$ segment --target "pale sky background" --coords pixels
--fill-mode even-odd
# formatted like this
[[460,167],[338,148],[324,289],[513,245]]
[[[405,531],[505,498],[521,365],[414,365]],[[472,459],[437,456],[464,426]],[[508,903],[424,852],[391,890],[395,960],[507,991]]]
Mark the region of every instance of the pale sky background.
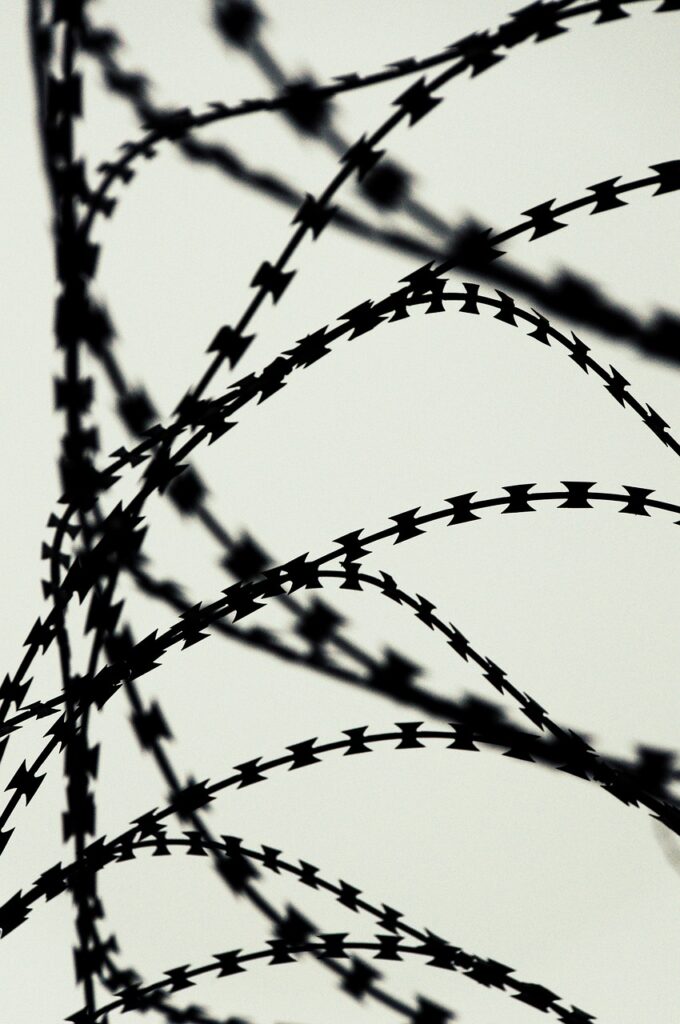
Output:
[[[680,1021],[680,884],[646,815],[573,778],[487,752],[471,757],[432,747],[419,753],[338,759],[226,796],[212,805],[210,827],[315,863],[326,878],[345,880],[470,952],[502,961],[608,1024]],[[335,537],[359,527],[378,528],[398,512],[469,490],[496,495],[505,484],[580,479],[653,488],[664,498],[680,502],[680,464],[645,427],[554,347],[546,349],[493,321],[450,313],[393,324],[337,349],[262,406],[247,410],[239,427],[196,459],[211,484],[211,506],[233,532],[247,528],[283,561],[305,551],[323,553]],[[377,547],[366,568],[391,572],[406,590],[422,594],[559,721],[588,733],[603,753],[631,755],[637,744],[677,748],[680,535],[668,518],[617,517],[607,509],[569,516],[543,509],[534,516],[492,517],[461,531],[435,531],[407,545]],[[442,91],[447,100],[417,127],[392,133],[389,151],[417,174],[417,195],[454,223],[469,212],[501,228],[552,195],[567,201],[602,179],[643,177],[649,165],[678,157],[680,14],[653,15],[650,2],[623,21],[596,27],[584,16],[561,38],[518,47],[480,79],[457,78]],[[131,381],[145,384],[166,416],[207,365],[205,351],[219,325],[234,322],[250,297],[249,281],[263,259],[273,260],[289,235],[290,210],[182,159],[165,143],[153,162],[141,161],[113,216],[96,230],[103,249],[96,285],[118,326],[117,353]],[[3,470],[1,674],[17,669],[26,632],[47,606],[42,601],[40,547],[59,488],[54,464],[64,420],[53,411],[53,377],[62,371],[52,336],[53,271],[47,195],[38,155],[23,3],[0,0],[0,182]],[[359,724],[381,728],[422,715],[215,637],[167,660],[139,686],[162,702],[176,738],[171,751],[181,776],[220,778],[234,765],[316,735],[324,742]],[[175,965],[200,963],[219,950],[259,948],[269,936],[263,918],[219,887],[207,862],[176,856],[112,866],[100,875],[100,891],[125,964],[133,964],[150,982]],[[507,12],[506,1],[276,0],[263,36],[291,73],[312,72],[320,79],[434,51],[475,29],[494,28]],[[652,200],[648,190],[632,196],[629,208],[599,217],[572,215],[569,228],[527,246],[525,235],[507,248],[517,262],[548,276],[562,265],[587,274],[642,316],[663,307],[679,313],[680,192]],[[114,26],[129,42],[120,59],[157,82],[157,100],[179,107],[265,95],[268,87],[247,57],[225,49],[209,29],[208,4],[198,0],[99,0],[91,9],[97,23]],[[267,303],[256,321],[257,340],[238,371],[249,372],[364,299],[385,295],[417,262],[368,245],[329,227],[312,248],[307,238],[291,263],[299,273],[276,308]],[[29,922],[0,943],[0,1020],[20,1024],[55,1024],[82,1004],[72,971],[73,909],[64,896],[36,906]],[[278,972],[258,965],[244,975],[203,984],[177,998],[254,1021],[338,1024],[396,1019],[379,1005],[351,1001],[322,967],[305,962]],[[489,685],[410,615],[376,595],[327,592],[325,596],[348,620],[348,634],[376,653],[388,645],[428,667],[427,683],[442,693],[493,696]],[[134,817],[166,802],[165,786],[132,737],[122,692],[92,722],[102,748],[97,792],[99,833],[114,836]],[[304,142],[275,114],[258,114],[202,133],[224,141],[249,161],[316,195],[334,173],[335,161],[318,142]],[[0,871],[0,903],[72,851],[61,846],[62,768],[56,760],[30,808],[21,808]],[[408,961],[383,967],[389,989],[408,1001],[421,992],[473,1024],[526,1024],[539,1012],[457,975]],[[202,530],[157,499],[147,506],[153,570],[183,580],[195,600],[210,600],[228,583]],[[600,363],[617,366],[634,393],[680,431],[680,372],[645,358],[629,347],[578,329]],[[140,129],[121,100],[105,95],[97,68],[84,59],[85,111],[77,142],[91,172]],[[264,891],[279,907],[292,900],[327,930],[371,937],[373,924],[284,877],[266,874]],[[380,124],[405,83],[398,82],[339,98],[337,124],[351,140]],[[125,584],[126,613],[139,637],[175,617]],[[97,417],[106,454],[126,440],[113,415],[113,395],[95,365]],[[35,722],[4,756],[3,779],[43,744]],[[36,669],[35,697],[53,695],[60,686],[55,650]],[[340,200],[373,217],[350,185]],[[291,619],[279,610],[266,620],[286,629]]]

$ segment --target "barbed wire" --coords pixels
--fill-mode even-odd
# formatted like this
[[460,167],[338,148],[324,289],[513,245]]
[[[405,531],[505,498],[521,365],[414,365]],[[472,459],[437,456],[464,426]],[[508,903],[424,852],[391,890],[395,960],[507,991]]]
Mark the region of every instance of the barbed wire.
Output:
[[[409,594],[389,573],[369,574],[363,565],[377,543],[411,541],[441,521],[453,526],[483,520],[487,511],[514,514],[549,509],[607,509],[640,517],[670,513],[679,524],[680,505],[654,497],[651,488],[627,485],[620,491],[600,490],[590,481],[562,481],[560,488],[537,491],[534,483],[511,484],[490,499],[462,492],[428,513],[418,506],[389,517],[390,525],[371,533],[365,527],[339,536],[330,551],[310,559],[310,551],[279,563],[247,534],[237,540],[207,505],[207,485],[185,459],[205,441],[212,444],[238,425],[232,417],[249,403],[261,404],[325,355],[338,339],[353,340],[418,309],[430,314],[450,309],[530,328],[528,336],[548,348],[554,341],[677,456],[680,448],[664,418],[628,391],[629,383],[616,368],[604,369],[580,338],[554,329],[545,315],[550,311],[634,342],[647,351],[677,360],[678,317],[662,312],[649,324],[601,295],[589,281],[567,272],[549,284],[501,260],[500,246],[526,233],[530,242],[567,227],[573,212],[603,213],[626,206],[625,197],[651,188],[653,197],[680,190],[680,159],[651,164],[652,174],[627,182],[616,176],[588,187],[587,194],[559,205],[555,197],[523,211],[523,220],[499,232],[474,222],[452,227],[410,191],[411,174],[378,149],[398,125],[414,126],[443,102],[442,87],[468,70],[474,78],[505,59],[518,44],[564,35],[574,18],[593,13],[596,25],[628,18],[644,0],[539,0],[514,13],[496,29],[476,32],[422,59],[406,58],[366,75],[346,74],[327,84],[288,77],[259,34],[263,13],[247,0],[213,0],[213,27],[224,41],[249,53],[278,93],[270,98],[211,104],[206,112],[160,108],[151,101],[151,79],[123,69],[115,57],[122,40],[114,30],[95,26],[84,11],[87,0],[31,0],[27,3],[41,151],[52,206],[57,280],[55,335],[65,366],[55,385],[55,407],[66,419],[59,463],[63,494],[47,525],[55,533],[41,551],[49,571],[41,586],[52,609],[35,623],[24,641],[25,656],[0,687],[0,758],[25,723],[56,716],[31,764],[23,760],[5,788],[12,793],[0,814],[0,855],[7,850],[16,809],[33,801],[54,752],[63,752],[66,802],[62,839],[73,842],[73,861],[63,869],[60,862],[0,906],[2,938],[24,924],[37,900],[70,892],[76,916],[75,974],[85,1005],[67,1019],[77,1024],[107,1021],[112,1011],[158,1011],[166,1020],[220,1024],[199,1005],[177,1007],[170,998],[206,975],[231,976],[254,962],[290,963],[302,954],[339,977],[341,990],[359,1001],[368,996],[413,1024],[442,1024],[456,1014],[423,996],[406,1003],[382,985],[382,975],[355,953],[395,962],[411,956],[470,978],[569,1024],[596,1020],[541,985],[517,980],[511,967],[466,952],[403,922],[398,912],[363,901],[355,886],[326,882],[308,862],[288,863],[271,847],[248,851],[232,836],[214,837],[202,813],[221,791],[266,781],[276,768],[306,768],[338,750],[349,756],[381,749],[417,749],[446,740],[448,749],[474,751],[487,746],[507,756],[558,769],[597,785],[626,806],[643,807],[668,832],[680,833],[680,805],[670,789],[679,777],[674,754],[642,746],[632,761],[600,755],[588,738],[554,721],[534,698],[519,689],[421,594]],[[90,239],[99,216],[114,213],[113,185],[130,183],[138,157],[152,158],[161,141],[170,141],[188,159],[217,167],[232,178],[296,209],[292,234],[274,262],[263,261],[252,279],[253,296],[234,326],[223,325],[208,348],[213,360],[165,423],[144,388],[133,389],[111,347],[116,328],[108,311],[91,293],[101,248]],[[170,648],[194,646],[214,631],[301,666],[448,720],[447,732],[418,721],[397,723],[397,732],[371,733],[362,725],[325,744],[315,738],[292,744],[276,759],[253,758],[217,782],[182,780],[166,749],[173,732],[158,701],[146,705],[135,681],[161,665]],[[96,887],[97,872],[146,848],[161,857],[175,847],[210,860],[230,895],[244,897],[263,915],[273,936],[261,950],[220,953],[210,962],[169,969],[161,980],[145,982],[135,967],[120,967],[118,940],[99,926],[107,919]],[[213,399],[202,397],[225,361],[233,370],[256,338],[246,334],[266,298],[277,304],[295,275],[289,262],[308,236],[315,242],[329,222],[427,262],[402,278],[396,291],[376,301],[368,299],[286,349],[257,373],[246,374]],[[319,600],[297,600],[333,582],[348,591],[377,590],[442,637],[461,660],[473,662],[498,695],[509,697],[537,732],[511,724],[500,704],[436,695],[415,681],[422,668],[388,647],[377,657],[343,635],[343,618]],[[98,746],[89,746],[88,721],[121,688],[127,695],[138,746],[152,758],[169,791],[165,806],[145,812],[112,841],[95,835]],[[194,129],[259,112],[283,112],[303,138],[317,137],[340,157],[341,167],[316,199],[267,171],[254,170],[226,146],[194,139]],[[167,495],[181,514],[195,517],[220,546],[220,566],[237,578],[215,601],[190,603],[177,580],[155,577],[144,565],[144,507],[151,494]],[[99,61],[108,90],[129,100],[147,130],[144,138],[122,144],[123,156],[100,167],[100,183],[92,189],[74,145],[75,121],[83,114],[80,58],[86,54]],[[347,909],[372,915],[386,932],[369,939],[324,931],[289,903],[284,914],[264,897],[253,862],[335,896]],[[395,111],[349,146],[330,119],[330,99],[411,75],[415,81],[391,103]],[[82,352],[95,356],[116,394],[120,419],[140,443],[113,452],[104,468],[96,467],[95,381],[81,372]],[[124,573],[144,592],[180,612],[170,626],[135,641],[116,591]],[[416,235],[385,229],[331,204],[351,179],[378,214],[401,209],[416,227]],[[32,664],[54,645],[60,658],[61,692],[26,705]],[[241,621],[277,600],[290,611],[295,642]],[[67,614],[75,596],[88,603],[83,639],[90,638],[87,666],[80,674],[74,668],[72,624]],[[507,291],[484,292],[479,280],[452,283],[446,276],[455,268],[542,300],[542,312],[524,310]],[[125,474],[144,466],[134,498],[103,511],[101,499]],[[191,826],[184,839],[166,836],[164,821],[173,815]],[[679,0],[656,0],[653,14],[680,10]],[[101,1005],[95,981],[114,997]],[[440,67],[434,79],[414,76]]]

